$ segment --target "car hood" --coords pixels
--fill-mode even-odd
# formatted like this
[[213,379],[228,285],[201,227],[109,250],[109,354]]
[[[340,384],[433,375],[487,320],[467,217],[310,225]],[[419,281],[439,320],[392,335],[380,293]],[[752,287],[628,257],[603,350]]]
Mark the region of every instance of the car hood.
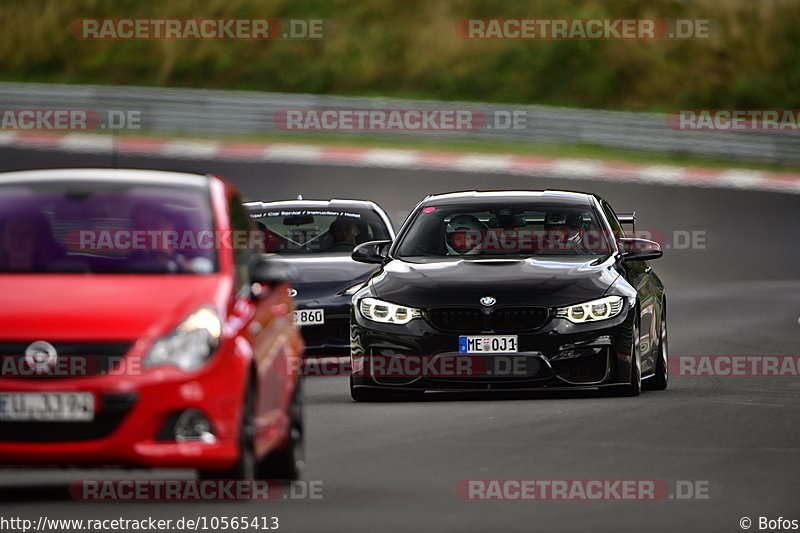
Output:
[[283,260],[296,267],[297,272],[291,286],[298,291],[297,300],[317,299],[337,294],[357,283],[366,280],[372,272],[376,271],[376,265],[367,264],[354,261],[349,255],[318,255],[304,257],[282,256]]
[[2,299],[0,310],[0,338],[4,340],[93,341],[110,340],[129,341],[162,335],[171,330],[185,317],[200,306],[210,305],[223,310],[231,291],[231,282],[221,275],[57,274],[2,274],[0,278],[0,292]]
[[386,265],[380,274],[374,278],[371,287],[376,296],[391,302],[422,308],[453,305],[479,306],[481,297],[490,296],[496,298],[496,305],[540,305],[552,307],[566,305],[601,297],[620,275],[614,267],[614,258],[560,256],[556,258],[546,258],[511,260],[492,259],[482,260],[467,259],[437,260],[418,262],[395,260]]

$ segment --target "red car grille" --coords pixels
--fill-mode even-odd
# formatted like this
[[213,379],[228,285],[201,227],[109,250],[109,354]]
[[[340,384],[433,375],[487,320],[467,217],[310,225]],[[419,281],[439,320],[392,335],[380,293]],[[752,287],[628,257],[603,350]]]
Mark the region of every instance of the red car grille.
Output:
[[57,356],[49,365],[45,365],[39,369],[34,368],[25,356],[26,349],[30,346],[32,342],[6,342],[0,341],[0,378],[41,379],[74,378],[105,374],[114,369],[131,346],[131,342],[83,342],[79,343],[51,341],[50,343],[55,349]]

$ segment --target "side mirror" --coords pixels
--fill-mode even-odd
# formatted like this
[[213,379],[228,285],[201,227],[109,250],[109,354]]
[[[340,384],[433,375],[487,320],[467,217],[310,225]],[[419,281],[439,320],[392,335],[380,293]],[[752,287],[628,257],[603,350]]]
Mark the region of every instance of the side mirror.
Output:
[[391,244],[391,240],[381,240],[379,241],[370,241],[359,245],[355,247],[351,255],[353,260],[364,263],[377,264],[383,264],[387,258],[389,245]]
[[638,261],[656,259],[662,257],[663,253],[660,245],[656,242],[650,240],[638,238],[622,238],[618,240],[622,253],[622,259],[626,261]]
[[260,254],[256,254],[249,264],[249,275],[251,283],[270,285],[276,285],[292,281],[296,276],[296,268],[290,264],[274,256]]

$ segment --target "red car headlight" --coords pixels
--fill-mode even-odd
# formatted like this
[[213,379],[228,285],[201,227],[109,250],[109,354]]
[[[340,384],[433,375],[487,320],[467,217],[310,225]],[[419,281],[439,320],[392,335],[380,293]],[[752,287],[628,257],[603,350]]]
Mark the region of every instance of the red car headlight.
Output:
[[208,307],[203,307],[192,313],[178,326],[169,334],[155,342],[144,359],[144,366],[172,365],[188,371],[198,368],[208,360],[217,348],[221,334],[221,322],[216,311]]

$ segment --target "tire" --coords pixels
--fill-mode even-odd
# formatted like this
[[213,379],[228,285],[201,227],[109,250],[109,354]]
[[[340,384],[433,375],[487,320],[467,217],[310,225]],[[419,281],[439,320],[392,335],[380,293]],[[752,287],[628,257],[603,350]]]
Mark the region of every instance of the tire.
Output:
[[662,306],[662,312],[659,344],[658,357],[654,376],[644,382],[644,388],[647,390],[663,390],[667,389],[669,376],[668,373],[668,340],[666,314],[666,305]]
[[301,381],[297,380],[289,408],[289,427],[287,441],[283,449],[274,451],[267,455],[258,465],[258,474],[260,479],[271,479],[289,481],[300,479],[305,468],[305,432]]
[[640,344],[639,339],[639,326],[637,317],[632,334],[632,360],[630,381],[621,387],[621,396],[634,397],[639,396],[642,390],[641,369]]
[[246,389],[238,431],[239,439],[239,458],[233,468],[227,471],[200,471],[198,476],[202,479],[223,479],[252,480],[256,479],[257,471],[254,442],[255,431],[254,412],[254,388],[251,383]]

